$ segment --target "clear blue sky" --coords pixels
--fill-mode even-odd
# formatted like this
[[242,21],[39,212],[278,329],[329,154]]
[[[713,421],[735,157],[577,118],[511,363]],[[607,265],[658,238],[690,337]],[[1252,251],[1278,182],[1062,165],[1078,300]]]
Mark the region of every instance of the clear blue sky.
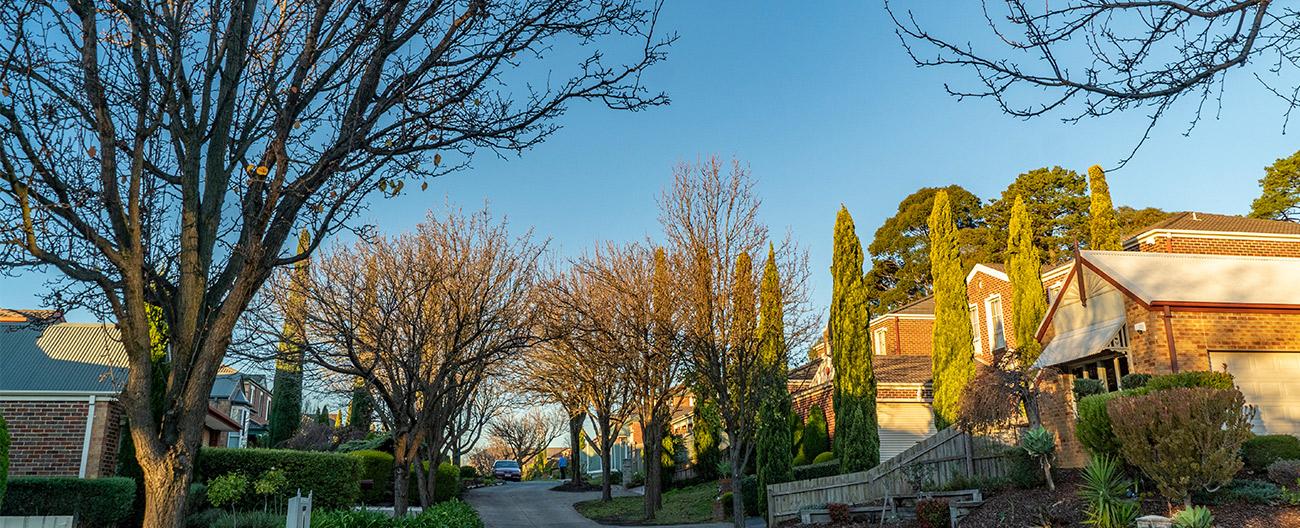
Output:
[[[1000,114],[989,101],[958,102],[943,93],[944,81],[970,81],[970,72],[914,68],[900,46],[879,1],[829,3],[677,1],[666,4],[660,26],[681,34],[667,61],[648,74],[646,82],[670,94],[672,106],[636,113],[609,111],[596,104],[577,104],[563,119],[564,130],[521,157],[503,160],[481,155],[472,169],[431,183],[429,190],[375,203],[364,219],[391,233],[407,229],[448,200],[472,209],[486,201],[520,230],[530,226],[569,255],[605,239],[626,240],[659,234],[655,201],[676,163],[714,154],[747,161],[759,183],[766,220],[777,233],[788,229],[812,253],[814,299],[824,306],[830,295],[829,265],[832,222],[841,202],[852,212],[865,242],[905,195],[919,187],[957,183],[986,198],[996,195],[1021,171],[1054,164],[1080,171],[1097,162],[1110,168],[1135,145],[1147,120],[1138,113],[1069,125],[1050,117],[1026,122]],[[1186,113],[1170,116],[1128,166],[1108,175],[1116,204],[1243,214],[1256,194],[1263,166],[1300,148],[1282,133],[1281,107],[1243,70],[1231,75],[1221,117],[1205,119],[1186,137]],[[1,278],[0,306],[35,306],[42,286],[37,274],[18,279]],[[949,12],[948,21],[929,15],[931,29],[964,39],[987,43],[986,27]]]

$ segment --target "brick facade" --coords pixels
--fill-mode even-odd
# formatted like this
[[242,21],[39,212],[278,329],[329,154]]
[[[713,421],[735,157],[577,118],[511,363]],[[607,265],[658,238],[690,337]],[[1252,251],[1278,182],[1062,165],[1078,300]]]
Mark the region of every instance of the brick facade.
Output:
[[1300,257],[1300,240],[1231,238],[1227,237],[1216,238],[1196,237],[1174,234],[1154,237],[1137,245],[1138,251],[1147,252],[1252,256]]
[[[9,475],[14,476],[77,476],[80,470],[83,444],[85,438],[89,401],[45,401],[9,400],[0,402],[0,414],[7,422],[11,441]],[[119,431],[122,414],[118,402],[101,400],[96,403],[91,446],[87,462],[87,477],[111,475],[115,471]]]
[[872,320],[869,328],[872,339],[873,353],[878,354],[882,353],[876,347],[876,340],[877,332],[884,330],[886,347],[884,353],[888,355],[923,355],[927,356],[931,354],[933,329],[933,317],[898,316],[891,314],[886,314]]
[[973,329],[979,348],[976,352],[976,359],[988,364],[992,361],[993,353],[990,324],[991,320],[988,307],[992,299],[1000,299],[1004,339],[1007,347],[1015,347],[1014,337],[1012,333],[1012,311],[1011,307],[1012,289],[1009,281],[977,269],[967,284],[967,292],[968,304],[973,305],[973,312],[976,317],[973,321]]

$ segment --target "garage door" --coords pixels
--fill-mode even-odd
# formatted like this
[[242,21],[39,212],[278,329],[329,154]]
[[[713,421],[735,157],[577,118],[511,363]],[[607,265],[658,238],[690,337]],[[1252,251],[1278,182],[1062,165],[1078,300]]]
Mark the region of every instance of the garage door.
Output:
[[1248,404],[1257,406],[1257,416],[1254,423],[1254,429],[1257,434],[1285,434],[1300,435],[1300,362],[1300,353],[1274,352],[1211,352],[1210,356],[1213,370],[1226,371],[1233,375]]
[[880,402],[877,407],[880,442],[880,461],[885,461],[935,433],[931,408],[929,404],[918,402]]

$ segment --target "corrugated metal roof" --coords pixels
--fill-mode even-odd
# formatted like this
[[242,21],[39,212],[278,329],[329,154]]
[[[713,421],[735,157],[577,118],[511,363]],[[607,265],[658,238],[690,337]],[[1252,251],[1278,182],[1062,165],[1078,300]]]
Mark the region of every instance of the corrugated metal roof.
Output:
[[0,365],[0,391],[117,392],[127,380],[127,358],[116,327],[104,324],[61,323],[46,326],[23,323],[0,323]]
[[1185,302],[1215,304],[1257,304],[1300,305],[1300,258],[1227,256],[1210,255],[1101,251],[1082,251],[1082,258],[1099,269],[1145,303],[1159,302]]

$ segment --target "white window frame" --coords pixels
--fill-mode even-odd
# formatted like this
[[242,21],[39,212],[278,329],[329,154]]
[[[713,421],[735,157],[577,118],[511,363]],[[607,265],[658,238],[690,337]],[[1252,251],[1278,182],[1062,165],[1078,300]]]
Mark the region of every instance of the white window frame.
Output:
[[996,337],[998,333],[995,331],[993,302],[998,301],[997,317],[1001,320],[1003,341],[1002,345],[1003,349],[1007,346],[1005,318],[1002,312],[1002,299],[1000,294],[992,294],[985,299],[986,323],[990,336],[989,345],[990,343],[990,353],[997,349]]
[[874,349],[873,351],[875,355],[886,355],[888,347],[888,327],[882,327],[873,331],[873,341]]
[[968,305],[970,312],[970,317],[972,328],[973,341],[974,349],[977,354],[983,354],[982,343],[982,336],[979,324],[979,314],[978,305],[973,303]]

